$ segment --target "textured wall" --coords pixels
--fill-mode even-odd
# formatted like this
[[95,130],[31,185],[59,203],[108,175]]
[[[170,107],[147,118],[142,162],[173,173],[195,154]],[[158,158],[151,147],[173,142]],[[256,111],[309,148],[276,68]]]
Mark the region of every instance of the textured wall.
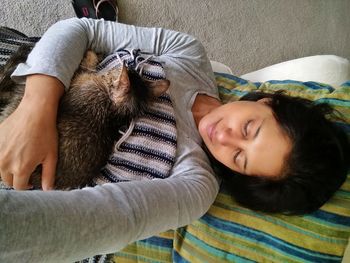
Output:
[[[202,0],[178,0],[174,1],[166,0],[118,0],[120,11],[120,21],[126,23],[147,26],[158,26],[186,32],[194,35],[200,39],[206,47],[210,58],[224,63],[230,66],[236,74],[241,74],[261,68],[272,64],[299,57],[320,54],[335,54],[350,59],[350,17],[348,13],[350,9],[350,0]],[[23,0],[19,1],[7,0],[0,0],[0,24],[16,28],[30,35],[37,35],[42,33],[46,28],[57,20],[75,16],[69,0]]]

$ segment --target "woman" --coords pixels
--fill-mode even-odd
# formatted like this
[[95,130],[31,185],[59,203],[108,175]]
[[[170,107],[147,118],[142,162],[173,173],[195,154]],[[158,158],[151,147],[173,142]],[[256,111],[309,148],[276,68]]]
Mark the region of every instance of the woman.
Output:
[[[221,172],[225,178],[225,182],[232,194],[239,203],[252,209],[268,212],[282,212],[290,214],[303,214],[313,212],[322,206],[342,184],[346,178],[350,163],[350,150],[349,141],[346,133],[329,120],[330,115],[335,118],[339,118],[328,104],[315,104],[308,100],[286,96],[281,91],[274,94],[258,93],[249,93],[240,100],[253,101],[266,100],[273,112],[274,118],[292,143],[290,151],[282,164],[282,169],[277,176],[270,176],[257,172],[246,173],[235,169],[229,169],[215,160],[216,165],[221,168]],[[269,166],[279,159],[261,160],[260,167]],[[254,122],[253,118],[246,126],[247,132]],[[264,127],[255,128],[256,134]],[[277,143],[273,136],[272,143]],[[270,151],[275,150],[271,146]],[[247,162],[247,156],[244,161]]]
[[255,175],[276,180],[283,174],[294,143],[291,136],[279,124],[270,105],[273,99],[263,97],[253,101],[243,101],[221,106],[210,64],[202,45],[194,38],[185,34],[157,28],[149,29],[96,20],[70,19],[56,24],[48,30],[29,56],[27,63],[19,66],[13,77],[18,81],[26,81],[26,93],[17,111],[0,125],[0,177],[8,184],[19,190],[27,189],[29,176],[37,165],[43,164],[43,190],[53,189],[55,167],[57,156],[57,134],[55,125],[58,103],[86,49],[90,48],[98,52],[108,54],[120,48],[140,48],[144,51],[153,53],[163,62],[168,78],[171,82],[170,94],[174,107],[178,132],[176,160],[169,179],[111,184],[71,191],[0,191],[1,212],[0,217],[0,261],[29,261],[38,262],[42,260],[69,261],[77,260],[98,254],[115,252],[129,243],[169,229],[183,226],[197,219],[207,211],[218,193],[219,183],[211,167],[210,162],[202,147],[202,139],[211,154],[229,169],[248,175]]

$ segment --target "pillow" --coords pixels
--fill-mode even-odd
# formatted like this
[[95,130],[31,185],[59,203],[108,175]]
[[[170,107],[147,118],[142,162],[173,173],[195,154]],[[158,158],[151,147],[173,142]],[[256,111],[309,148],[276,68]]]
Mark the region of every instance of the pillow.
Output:
[[260,81],[264,82],[272,79],[279,80],[292,79],[302,81],[313,81],[327,83],[331,85],[339,85],[350,79],[350,61],[344,58],[334,55],[317,55],[313,56],[304,57],[287,61],[269,66],[259,70],[242,75],[241,78],[253,81]]
[[[348,174],[347,180],[328,202],[316,212],[301,216],[290,216],[279,214],[269,214],[250,210],[239,205],[233,200],[226,189],[222,186],[215,202],[207,213],[201,218],[188,226],[147,239],[133,243],[115,255],[115,259],[125,262],[280,262],[340,262],[342,258],[350,236],[350,174]],[[248,92],[259,90],[269,92],[284,89],[288,95],[302,97],[318,102],[328,102],[344,115],[345,122],[339,123],[350,135],[350,81],[337,87],[315,82],[302,82],[290,80],[281,81],[253,82],[228,74],[216,73],[216,79],[222,101],[226,102],[238,99]]]

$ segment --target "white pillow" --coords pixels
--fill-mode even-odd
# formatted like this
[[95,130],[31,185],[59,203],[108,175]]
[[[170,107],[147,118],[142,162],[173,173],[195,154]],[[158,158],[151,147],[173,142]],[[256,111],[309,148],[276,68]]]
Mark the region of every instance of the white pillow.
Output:
[[214,72],[222,73],[233,74],[230,68],[226,65],[220,62],[214,61],[210,61],[211,63],[212,68]]
[[349,80],[350,80],[350,64],[347,59],[333,55],[318,55],[316,56],[311,56],[292,60],[280,63],[261,69],[260,70],[242,75],[241,78],[256,82],[264,82],[270,80],[284,80],[288,79],[300,81],[314,81],[337,86]]

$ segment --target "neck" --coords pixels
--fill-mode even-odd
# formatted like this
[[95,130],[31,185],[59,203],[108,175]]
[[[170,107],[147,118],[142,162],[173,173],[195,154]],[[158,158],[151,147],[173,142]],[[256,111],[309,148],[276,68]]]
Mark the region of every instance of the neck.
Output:
[[200,95],[197,95],[191,110],[197,127],[198,127],[200,120],[206,115],[213,110],[222,105],[222,103],[218,100],[212,97],[202,94],[198,94]]

